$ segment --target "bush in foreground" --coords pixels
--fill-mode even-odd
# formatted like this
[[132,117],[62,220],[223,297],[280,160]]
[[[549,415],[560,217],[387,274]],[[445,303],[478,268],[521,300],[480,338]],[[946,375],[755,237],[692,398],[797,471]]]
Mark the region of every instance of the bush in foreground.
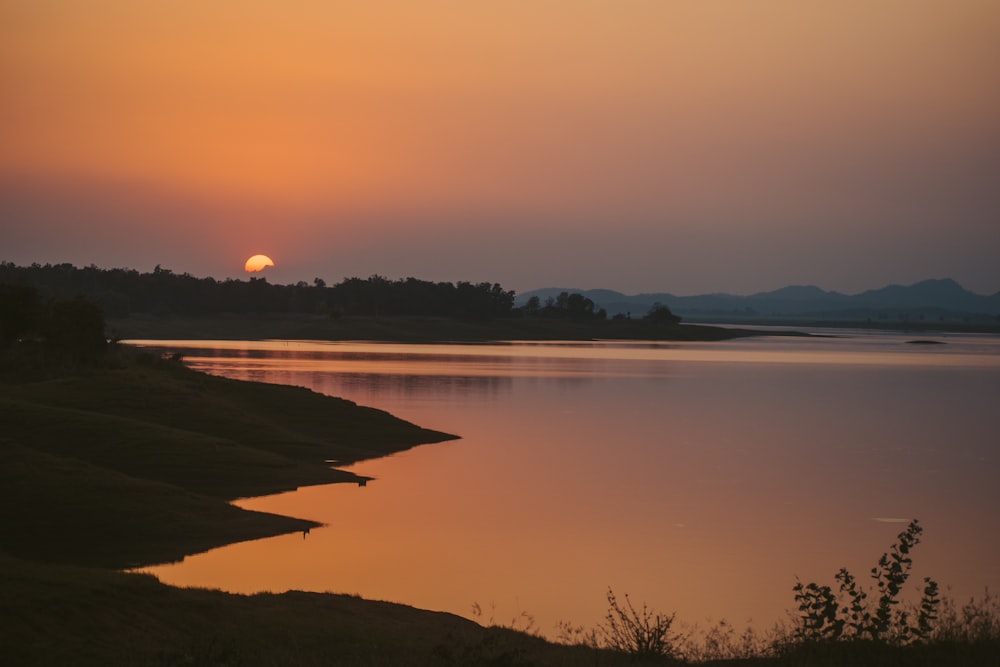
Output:
[[703,630],[693,626],[675,630],[675,613],[664,614],[643,604],[638,610],[626,594],[622,603],[610,588],[605,622],[592,631],[563,622],[557,627],[559,643],[587,646],[597,651],[620,655],[639,663],[689,663],[783,665],[1000,665],[1000,598],[990,593],[961,605],[939,594],[938,583],[925,577],[918,603],[905,604],[901,599],[912,565],[911,551],[919,543],[922,527],[913,519],[871,571],[874,586],[868,591],[843,567],[835,576],[837,587],[799,582],[794,587],[798,615],[790,625],[780,623],[764,633],[748,626],[742,632],[724,619]]
[[898,541],[880,558],[876,567],[871,569],[871,577],[876,583],[877,601],[873,602],[851,573],[844,567],[835,575],[839,590],[835,593],[831,586],[799,582],[794,586],[795,597],[800,615],[795,637],[802,641],[849,640],[870,640],[897,645],[929,640],[933,631],[941,601],[937,582],[928,577],[924,581],[920,602],[916,609],[901,607],[899,597],[908,579],[912,565],[911,551],[918,544],[922,530],[917,520],[913,520],[898,537]]

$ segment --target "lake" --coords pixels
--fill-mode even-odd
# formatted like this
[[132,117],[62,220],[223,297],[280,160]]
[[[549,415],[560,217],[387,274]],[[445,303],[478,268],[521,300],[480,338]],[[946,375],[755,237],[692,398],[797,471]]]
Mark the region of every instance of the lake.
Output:
[[957,335],[918,336],[946,344],[908,345],[915,335],[839,331],[834,338],[765,337],[708,343],[595,342],[424,345],[277,341],[132,341],[182,352],[192,368],[233,378],[298,385],[386,410],[418,425],[460,435],[460,440],[428,445],[349,468],[376,479],[365,486],[331,485],[236,502],[242,507],[312,519],[326,525],[310,532],[232,545],[187,558],[181,563],[147,568],[166,583],[241,592],[303,590],[351,593],[501,623],[528,623],[551,637],[559,620],[593,627],[603,619],[608,588],[696,625],[723,618],[765,629],[792,609],[795,579],[830,584],[841,566],[863,581],[911,518],[918,518],[926,531],[915,551],[912,590],[928,575],[959,601],[1000,587],[1000,338]]

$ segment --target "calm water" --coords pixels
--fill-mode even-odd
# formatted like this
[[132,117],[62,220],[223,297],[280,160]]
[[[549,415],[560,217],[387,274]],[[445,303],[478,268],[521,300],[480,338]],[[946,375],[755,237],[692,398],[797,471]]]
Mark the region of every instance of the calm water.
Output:
[[960,600],[1000,585],[1000,339],[949,336],[945,345],[907,345],[908,336],[859,334],[821,339],[762,338],[710,344],[608,343],[448,345],[294,342],[156,342],[183,354],[191,367],[234,378],[300,385],[388,411],[426,427],[459,434],[462,440],[430,445],[352,467],[377,479],[366,487],[334,485],[239,501],[241,507],[314,519],[327,525],[319,530],[225,547],[151,570],[164,582],[246,592],[296,589],[351,593],[470,616],[474,602],[484,609],[483,621],[508,622],[523,612],[533,615],[539,629],[552,636],[557,620],[593,626],[602,619],[608,586],[693,624],[720,617],[765,627],[791,609],[795,577],[827,583],[842,565],[863,580],[910,518],[920,518],[926,533],[916,552],[913,586],[926,574],[935,577]]

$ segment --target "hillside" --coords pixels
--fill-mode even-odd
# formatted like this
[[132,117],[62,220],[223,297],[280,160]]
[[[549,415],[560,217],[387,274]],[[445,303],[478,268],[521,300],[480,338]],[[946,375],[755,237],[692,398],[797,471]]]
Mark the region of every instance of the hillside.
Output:
[[688,321],[705,321],[747,322],[790,318],[826,321],[871,321],[961,323],[1000,323],[1000,292],[987,296],[970,292],[953,280],[945,278],[922,281],[909,286],[891,285],[852,295],[848,295],[811,286],[789,286],[777,290],[742,296],[722,293],[691,296],[677,296],[666,292],[628,295],[606,289],[578,290],[563,288],[544,288],[519,294],[515,302],[519,306],[535,295],[543,301],[564,291],[581,293],[595,302],[596,306],[607,310],[608,314],[630,313],[633,317],[645,314],[654,303],[661,303]]

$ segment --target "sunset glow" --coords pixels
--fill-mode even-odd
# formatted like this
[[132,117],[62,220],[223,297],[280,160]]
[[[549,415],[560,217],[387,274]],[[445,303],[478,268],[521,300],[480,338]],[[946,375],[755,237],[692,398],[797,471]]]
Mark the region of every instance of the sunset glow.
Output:
[[288,282],[359,275],[496,281],[519,291],[555,284],[643,291],[748,293],[795,283],[848,291],[947,276],[985,294],[1000,287],[993,249],[1000,246],[999,203],[991,168],[1000,149],[1000,89],[994,84],[1000,38],[1000,4],[986,1],[845,3],[652,1],[525,3],[379,0],[363,3],[302,2],[293,9],[272,0],[210,3],[49,0],[5,3],[0,10],[0,212],[4,260],[169,268],[223,278],[233,235],[282,255],[273,275]]
[[989,661],[1000,642],[1000,453],[1000,0],[0,0],[0,563],[5,569],[0,656],[12,664],[156,664],[240,660],[249,664],[481,664],[515,656],[524,664],[800,664]]

